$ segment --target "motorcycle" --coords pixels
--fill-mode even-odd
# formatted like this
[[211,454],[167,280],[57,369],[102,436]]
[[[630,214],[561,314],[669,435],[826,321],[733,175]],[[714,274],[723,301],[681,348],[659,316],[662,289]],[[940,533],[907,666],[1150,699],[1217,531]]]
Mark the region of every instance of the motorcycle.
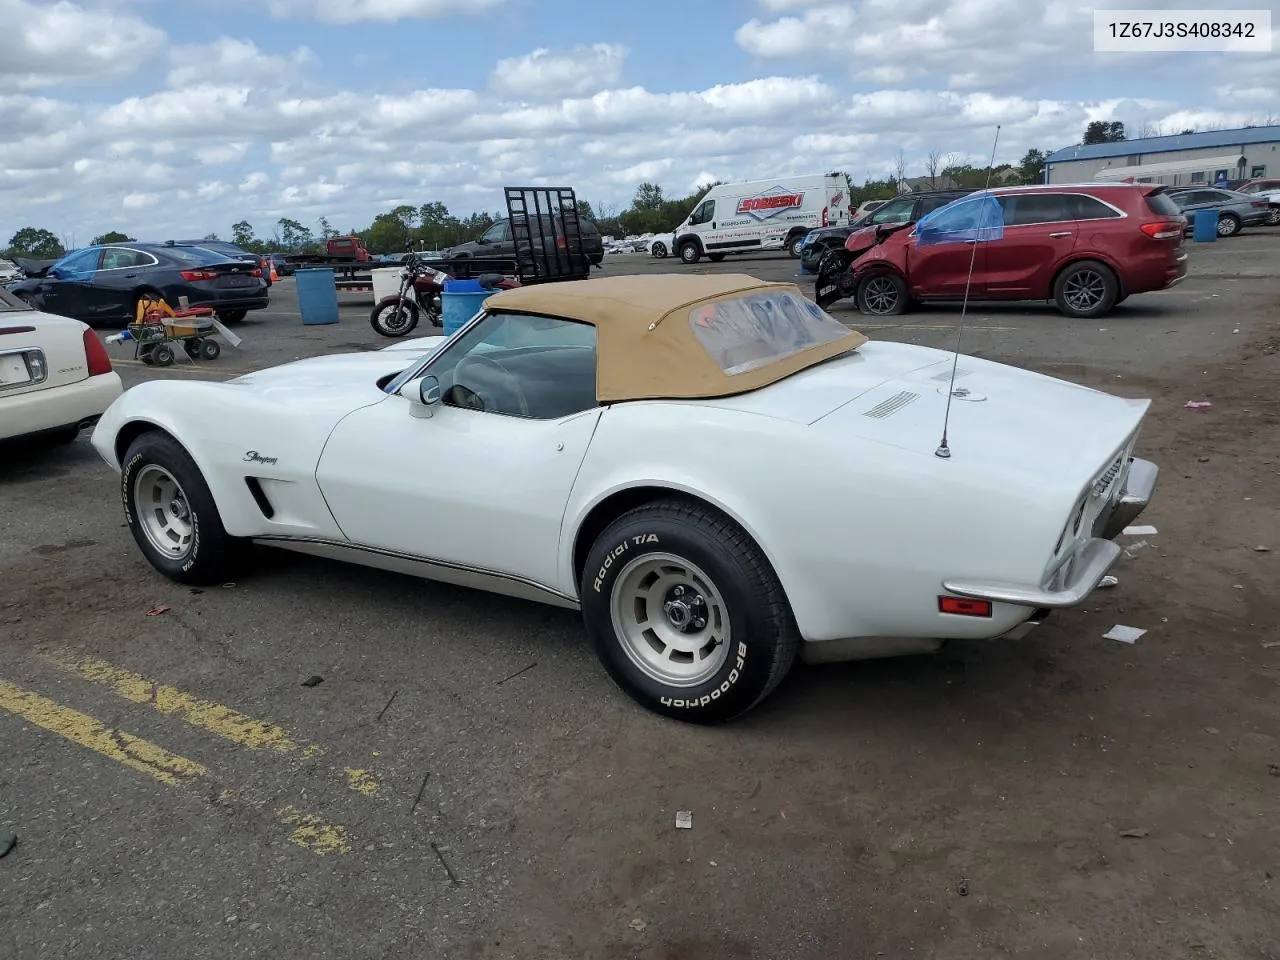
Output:
[[424,313],[432,326],[442,326],[441,316],[443,287],[450,275],[428,265],[417,254],[411,254],[401,269],[399,292],[382,298],[375,306],[370,316],[371,325],[376,332],[387,337],[399,337],[413,331]]
[[[442,295],[445,284],[452,277],[447,273],[431,266],[418,254],[411,254],[402,268],[398,293],[381,298],[371,313],[370,322],[374,330],[383,336],[392,337],[404,336],[414,329],[424,313],[432,326],[442,326]],[[497,274],[487,274],[476,278],[482,288],[489,290],[509,289],[520,285],[518,280]]]

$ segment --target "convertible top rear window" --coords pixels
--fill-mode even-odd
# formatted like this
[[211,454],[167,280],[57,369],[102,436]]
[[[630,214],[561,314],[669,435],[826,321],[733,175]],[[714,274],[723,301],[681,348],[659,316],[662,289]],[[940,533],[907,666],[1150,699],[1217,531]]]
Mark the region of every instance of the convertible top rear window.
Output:
[[815,345],[831,342],[849,336],[849,328],[832,317],[811,301],[787,292],[751,293],[700,305],[691,311],[689,317],[690,326],[700,344],[727,375],[741,374],[787,358]]

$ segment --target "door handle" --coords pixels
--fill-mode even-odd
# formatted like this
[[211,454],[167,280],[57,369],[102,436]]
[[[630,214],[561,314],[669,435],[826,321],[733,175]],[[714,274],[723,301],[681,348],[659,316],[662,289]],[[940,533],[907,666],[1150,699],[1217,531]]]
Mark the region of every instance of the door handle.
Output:
[[1051,232],[1048,236],[1052,238],[1059,238],[1071,236],[1071,231],[1062,231],[1060,232]]
[[132,274],[128,274],[123,278],[128,279],[133,279],[137,278],[138,275],[135,273],[130,273]]

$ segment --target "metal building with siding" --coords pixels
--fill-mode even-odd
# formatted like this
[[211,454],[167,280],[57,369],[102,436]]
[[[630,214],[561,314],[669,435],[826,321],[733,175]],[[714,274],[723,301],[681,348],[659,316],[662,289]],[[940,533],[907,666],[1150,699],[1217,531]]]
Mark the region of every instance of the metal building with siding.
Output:
[[1280,124],[1209,132],[1145,138],[1109,143],[1070,146],[1050,154],[1045,161],[1044,182],[1050,184],[1074,183],[1101,180],[1148,182],[1179,186],[1200,182],[1213,183],[1221,179],[1234,181],[1265,177],[1280,177]]

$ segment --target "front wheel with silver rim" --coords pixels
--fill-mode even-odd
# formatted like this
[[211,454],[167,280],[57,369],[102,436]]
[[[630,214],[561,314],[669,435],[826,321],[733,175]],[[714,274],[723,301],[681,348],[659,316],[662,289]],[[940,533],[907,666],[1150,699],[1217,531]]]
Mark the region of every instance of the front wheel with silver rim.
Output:
[[1094,318],[1106,314],[1116,303],[1120,295],[1119,283],[1114,272],[1105,264],[1094,261],[1080,261],[1069,266],[1060,273],[1054,284],[1053,298],[1060,312],[1072,318]]
[[370,320],[372,328],[378,333],[387,337],[397,337],[405,335],[414,329],[419,321],[419,309],[413,301],[407,298],[402,298],[382,303],[375,307],[371,314]]
[[1230,237],[1240,232],[1242,225],[1240,218],[1232,214],[1228,213],[1220,216],[1217,222],[1216,229],[1217,234],[1222,237]]
[[665,243],[659,241],[654,243],[651,249],[651,255],[656,258],[667,258],[668,252]]
[[875,316],[899,315],[905,311],[907,302],[907,290],[905,282],[895,273],[881,273],[867,277],[858,284],[856,298],[857,306],[862,313]]
[[762,551],[738,525],[712,508],[693,500],[661,500],[623,513],[598,536],[585,560],[580,592],[584,620],[601,662],[614,680],[636,701],[659,714],[697,723],[723,722],[742,714],[767,696],[787,674],[800,642],[783,589]]
[[126,520],[141,551],[151,565],[170,579],[187,584],[205,584],[223,582],[230,578],[244,557],[243,542],[227,534],[207,483],[190,455],[171,435],[153,429],[133,440],[122,462],[121,491]]

